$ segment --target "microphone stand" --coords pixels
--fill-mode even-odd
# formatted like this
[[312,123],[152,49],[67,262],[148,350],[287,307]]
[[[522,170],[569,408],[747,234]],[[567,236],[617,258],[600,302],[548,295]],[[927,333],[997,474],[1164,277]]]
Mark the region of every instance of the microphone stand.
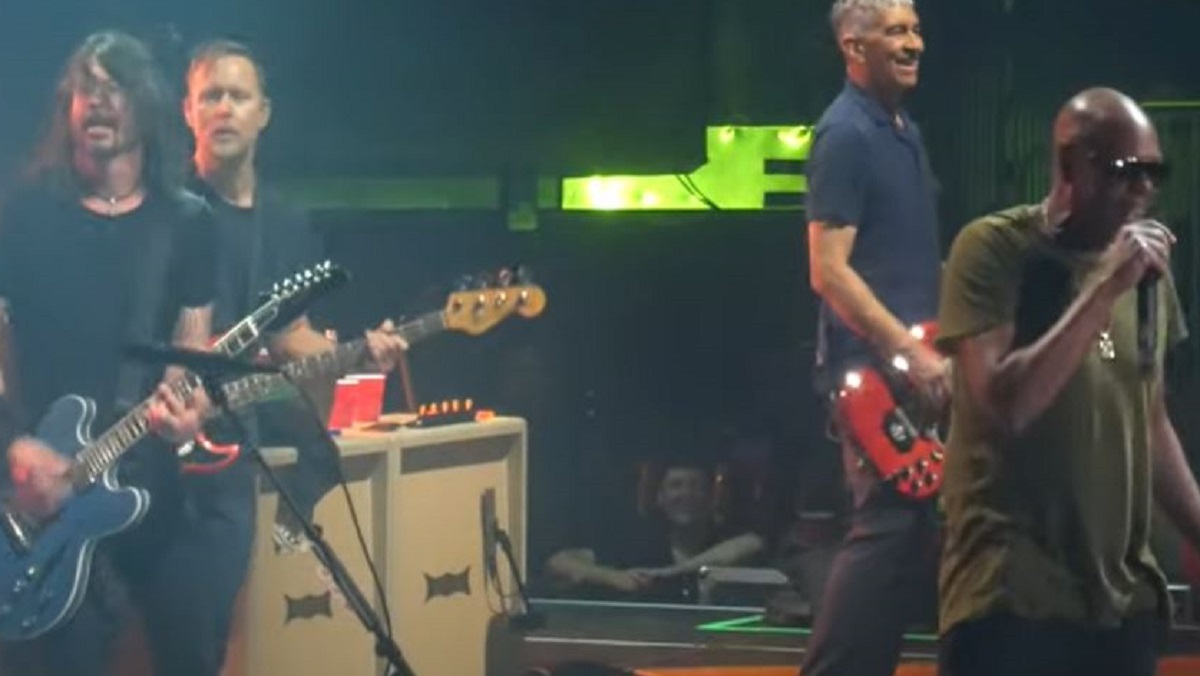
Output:
[[517,588],[520,599],[524,608],[524,612],[518,615],[509,616],[509,622],[512,627],[526,631],[538,629],[544,625],[544,619],[540,614],[533,610],[526,588],[517,566],[510,538],[504,529],[496,523],[494,527],[495,538],[504,554]]
[[[415,676],[398,646],[385,628],[361,590],[356,584],[334,551],[323,537],[320,527],[306,519],[297,504],[263,456],[258,446],[254,443],[241,419],[231,408],[221,383],[215,373],[199,376],[210,398],[226,415],[238,436],[242,438],[242,448],[248,450],[257,460],[263,472],[302,528],[316,557],[329,572],[333,580],[364,627],[375,638],[375,653],[389,664],[388,674],[400,676]],[[301,396],[307,400],[307,395],[297,387]],[[335,447],[334,458],[340,455]],[[286,374],[280,371],[280,375],[286,378]]]

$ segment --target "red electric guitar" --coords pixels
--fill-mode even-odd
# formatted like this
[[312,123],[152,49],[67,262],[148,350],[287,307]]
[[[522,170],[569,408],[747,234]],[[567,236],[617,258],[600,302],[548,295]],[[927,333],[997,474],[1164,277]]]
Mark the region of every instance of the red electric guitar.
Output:
[[[902,495],[913,500],[926,500],[936,495],[942,484],[944,454],[940,428],[943,418],[941,412],[930,412],[921,403],[907,376],[907,363],[903,357],[896,357],[891,363],[880,369],[865,368],[845,373],[841,387],[834,395],[834,413],[865,460],[870,463],[883,480],[891,484]],[[933,321],[912,327],[911,333],[923,343],[932,346],[937,329]]]
[[[500,273],[501,287],[488,286],[486,280],[473,283],[476,288],[450,293],[444,308],[398,324],[395,330],[410,346],[421,340],[445,331],[457,331],[474,337],[487,332],[513,314],[530,319],[541,314],[546,304],[546,295],[542,288],[519,280],[514,284],[510,284],[511,277],[507,271]],[[316,354],[285,364],[281,369],[289,378],[276,374],[256,374],[236,380],[224,385],[225,395],[233,409],[275,397],[288,396],[292,386],[289,381],[305,382],[341,376],[365,362],[368,350],[365,337],[339,344],[332,350]],[[202,432],[190,449],[181,452],[184,471],[191,473],[216,473],[231,465],[240,455],[240,446],[235,443],[217,443]]]

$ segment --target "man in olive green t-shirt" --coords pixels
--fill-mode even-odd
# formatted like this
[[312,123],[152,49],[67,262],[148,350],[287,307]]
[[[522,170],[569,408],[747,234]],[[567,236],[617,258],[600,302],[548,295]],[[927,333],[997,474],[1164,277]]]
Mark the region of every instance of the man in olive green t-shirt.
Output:
[[[1200,545],[1200,496],[1163,403],[1162,364],[1167,350],[1187,336],[1169,269],[1170,231],[1145,217],[1165,169],[1154,125],[1134,102],[1112,89],[1090,89],[1068,101],[1054,123],[1054,179],[1050,194],[1042,204],[1017,207],[973,221],[957,236],[945,269],[939,315],[939,347],[954,358],[953,408],[943,491],[946,531],[940,575],[941,676],[1114,674],[1153,675],[1159,635],[1168,610],[1164,578],[1150,549],[1151,501],[1155,499],[1191,542]],[[1145,278],[1157,304],[1153,366],[1138,365],[1138,285]]]

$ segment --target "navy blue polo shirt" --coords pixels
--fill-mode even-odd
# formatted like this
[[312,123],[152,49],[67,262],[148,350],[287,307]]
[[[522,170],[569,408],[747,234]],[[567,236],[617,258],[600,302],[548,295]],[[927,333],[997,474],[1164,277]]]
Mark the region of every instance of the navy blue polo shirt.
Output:
[[[897,127],[892,114],[857,86],[849,82],[826,110],[817,125],[807,167],[807,219],[835,226],[851,225],[858,229],[849,262],[887,309],[906,325],[936,318],[940,255],[936,200],[937,188],[919,128],[906,112],[899,112],[904,124]],[[822,392],[837,383],[843,370],[872,362],[874,349],[854,334],[822,299],[818,323],[816,380]]]

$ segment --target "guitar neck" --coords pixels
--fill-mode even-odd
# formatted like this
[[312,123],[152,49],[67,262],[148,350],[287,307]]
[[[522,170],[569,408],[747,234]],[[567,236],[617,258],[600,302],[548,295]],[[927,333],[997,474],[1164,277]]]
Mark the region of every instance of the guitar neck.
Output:
[[[110,467],[144,437],[150,430],[150,409],[153,398],[147,398],[128,412],[117,422],[75,456],[70,472],[73,484],[80,489],[95,482]],[[236,356],[254,344],[261,334],[256,318],[253,314],[229,330],[213,346],[213,351],[228,356]],[[199,378],[190,373],[172,383],[172,391],[178,396],[185,399],[202,386]]]
[[[337,344],[333,349],[305,357],[288,363],[282,367],[283,374],[262,374],[241,378],[226,385],[225,394],[231,407],[238,408],[264,398],[287,387],[290,381],[308,382],[337,376],[366,367],[370,355],[365,337]],[[410,345],[445,330],[445,318],[442,310],[426,314],[396,327],[395,332]]]
[[[150,431],[150,412],[151,400],[144,401],[130,411],[102,435],[86,447],[75,457],[71,470],[72,481],[76,488],[82,488],[93,483],[110,467]],[[191,375],[175,382],[172,388],[175,394],[183,398],[188,396],[201,385],[198,379]]]

